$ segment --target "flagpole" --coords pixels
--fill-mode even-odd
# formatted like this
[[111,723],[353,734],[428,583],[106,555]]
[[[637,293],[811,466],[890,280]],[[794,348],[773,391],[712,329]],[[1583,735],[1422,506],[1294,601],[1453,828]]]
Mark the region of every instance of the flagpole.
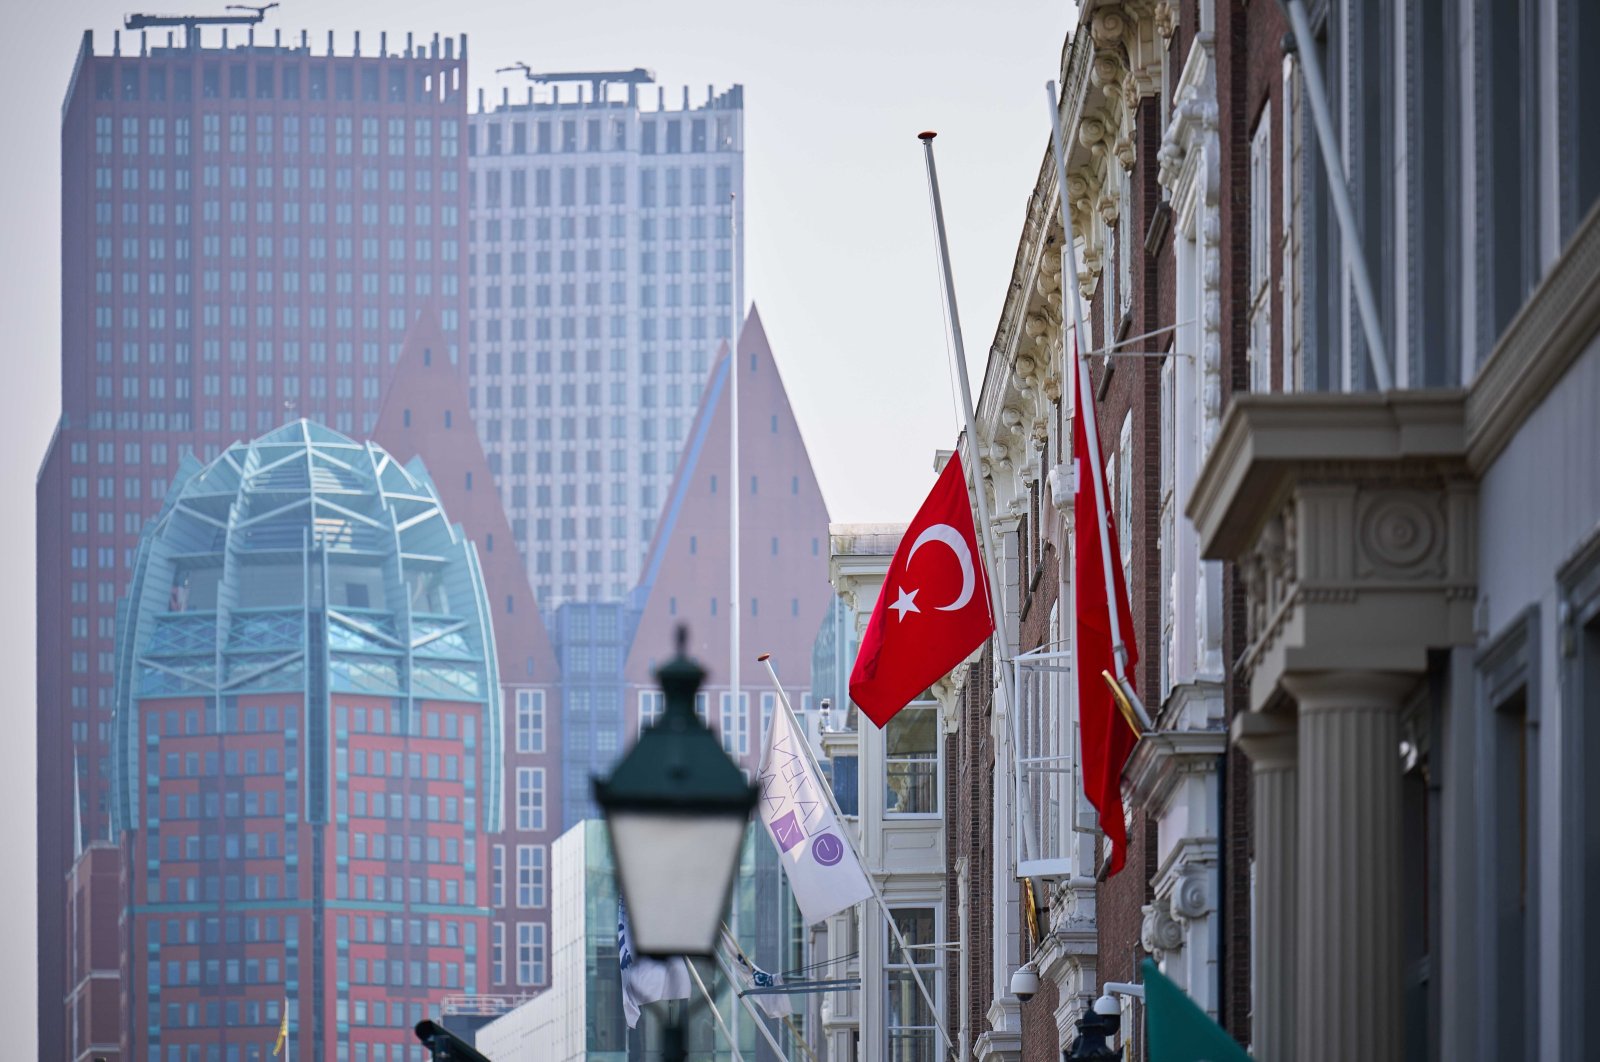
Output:
[[[789,1062],[788,1056],[755,1009],[755,1005],[738,989],[738,979],[720,951],[714,955],[719,968],[729,983],[731,991],[756,1023],[758,1029],[777,1057],[785,1062]],[[736,949],[739,947],[725,923],[723,927],[725,942],[732,941]],[[742,955],[742,948],[738,949]]]
[[927,986],[912,956],[911,949],[891,913],[877,880],[864,864],[855,839],[842,821],[845,817],[830,784],[825,782],[809,740],[794,714],[791,703],[777,675],[769,653],[763,653],[757,659],[765,665],[787,717],[801,739],[797,742],[802,746],[811,770],[820,783],[818,787],[824,792],[836,819],[840,821],[840,830],[867,882],[892,934],[904,957],[908,959],[911,973],[934,1019],[938,1031],[947,1049],[954,1055],[956,1050],[947,1030],[937,1003]]
[[739,361],[738,344],[742,313],[738,284],[737,195],[730,192],[730,285],[733,293],[731,328],[728,347],[730,418],[730,607],[729,612],[730,634],[730,652],[729,675],[732,711],[735,719],[742,718],[740,711],[741,660],[740,501]]
[[1154,728],[1149,715],[1126,674],[1128,653],[1122,632],[1107,529],[1110,519],[1097,422],[1089,405],[1093,401],[1087,365],[1083,355],[1088,335],[1079,286],[1075,239],[1069,205],[1065,149],[1060,121],[1055,82],[1051,79],[1046,86],[1052,129],[1052,143],[1057,172],[1059,206],[1063,230],[1063,290],[1069,292],[1075,327],[1073,359],[1075,363],[1074,414],[1081,418],[1084,427],[1099,527],[1098,535],[1108,606],[1109,622],[1117,684],[1128,699],[1146,730]]
[[[738,264],[737,192],[730,191],[730,280],[732,313],[729,343],[730,419],[730,620],[730,701],[732,718],[737,721],[737,732],[748,735],[749,720],[741,699],[741,593],[741,506],[739,386],[740,366],[738,343],[742,320],[742,300],[738,286]],[[738,926],[739,897],[735,894],[732,898],[730,915],[733,925]],[[736,1028],[739,1019],[736,1010],[731,1016]]]
[[[794,1037],[796,1042],[809,1058],[816,1062],[817,1056],[794,1024],[791,1016],[785,1015],[784,1020],[786,1026]],[[730,943],[740,956],[754,968],[754,963],[750,962],[736,939],[724,923],[723,929],[725,943]],[[765,1033],[766,1029],[760,1017],[747,1001],[747,997],[740,993],[741,1002],[746,1002],[746,1009],[754,1017]],[[781,1049],[769,1035],[768,1041],[781,1056],[785,1057]],[[731,973],[723,962],[725,976],[731,977]]]
[[716,1023],[728,1041],[734,1062],[742,1062],[742,1057],[739,1051],[738,1046],[699,973],[694,963],[686,959],[685,964],[706,1002],[708,1008],[711,1012]]
[[995,576],[994,540],[988,502],[983,486],[981,458],[978,453],[977,425],[961,328],[953,284],[944,216],[932,146],[936,133],[929,131],[918,134],[925,150],[925,160],[932,198],[943,285],[953,339],[953,357],[957,384],[966,426],[967,472],[971,476],[972,493],[979,520],[995,629],[997,671],[1002,671],[1008,702],[1015,705],[1009,671],[999,665],[1009,657],[1005,631],[1005,615],[1001,584]]
[[[1001,584],[997,577],[997,561],[986,493],[983,485],[981,460],[978,455],[978,432],[961,327],[953,283],[945,221],[932,143],[936,133],[927,130],[919,135],[925,150],[925,161],[933,207],[942,278],[953,343],[954,370],[965,418],[969,472],[983,539],[982,550],[985,559],[995,630],[995,670],[999,673],[1009,715],[1014,718],[1019,708],[1005,629],[1005,615]],[[1042,851],[1032,816],[1025,813],[1018,803],[1017,820],[1021,828],[1024,852],[1030,858],[1040,858]],[[1014,760],[1020,748],[1013,739],[1013,770],[1019,789],[1021,772]]]

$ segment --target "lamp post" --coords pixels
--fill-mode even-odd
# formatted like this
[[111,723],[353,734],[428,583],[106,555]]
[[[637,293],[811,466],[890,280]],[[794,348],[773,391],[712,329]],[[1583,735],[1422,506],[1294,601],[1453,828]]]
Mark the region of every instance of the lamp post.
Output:
[[1077,1021],[1078,1034],[1071,1050],[1064,1055],[1064,1062],[1116,1062],[1123,1054],[1107,1045],[1107,1038],[1120,1033],[1120,1016],[1097,1013],[1097,1009],[1092,1009]]
[[428,1049],[434,1062],[490,1062],[487,1058],[463,1040],[430,1020],[425,1019],[415,1026],[414,1032],[419,1041]]
[[[593,778],[595,800],[606,818],[619,885],[628,913],[633,946],[639,953],[656,957],[713,955],[737,868],[746,826],[758,800],[758,787],[748,781],[695,711],[696,696],[707,673],[686,655],[687,629],[677,629],[677,656],[655,672],[666,701],[663,716],[643,733],[607,779]],[[667,1028],[664,1058],[686,1057],[681,1019]]]

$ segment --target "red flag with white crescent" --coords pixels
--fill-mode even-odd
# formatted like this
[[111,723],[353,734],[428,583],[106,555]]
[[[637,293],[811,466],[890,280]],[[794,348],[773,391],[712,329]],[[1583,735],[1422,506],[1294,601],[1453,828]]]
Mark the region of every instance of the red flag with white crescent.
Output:
[[907,529],[889,567],[858,652],[849,685],[851,698],[879,728],[902,708],[971,654],[994,630],[985,571],[977,543],[965,477],[959,455],[953,455]]

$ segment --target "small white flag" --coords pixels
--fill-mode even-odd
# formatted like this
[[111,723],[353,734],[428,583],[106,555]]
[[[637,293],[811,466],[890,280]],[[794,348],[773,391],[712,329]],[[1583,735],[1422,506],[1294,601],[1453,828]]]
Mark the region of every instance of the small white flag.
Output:
[[816,923],[872,895],[872,889],[834,813],[828,797],[803,745],[807,738],[795,726],[788,710],[774,712],[769,726],[759,774],[760,799],[759,814],[776,847],[804,921],[808,924]]
[[691,980],[686,960],[681,957],[660,960],[636,954],[631,943],[631,932],[625,906],[619,899],[618,950],[624,1012],[629,1029],[637,1026],[642,1006],[664,1000],[690,998]]
[[[748,994],[751,989],[772,989],[781,987],[783,983],[781,975],[770,973],[756,966],[737,950],[732,950],[734,968],[744,993]],[[771,1018],[780,1019],[793,1013],[788,993],[762,992],[749,997]]]

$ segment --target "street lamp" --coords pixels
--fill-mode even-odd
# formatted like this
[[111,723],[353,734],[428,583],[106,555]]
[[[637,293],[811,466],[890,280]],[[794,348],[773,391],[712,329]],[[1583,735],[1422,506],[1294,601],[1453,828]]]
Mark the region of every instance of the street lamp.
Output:
[[687,630],[679,627],[677,656],[655,674],[665,696],[665,712],[636,742],[608,779],[593,778],[594,796],[608,823],[619,884],[629,915],[633,946],[644,955],[713,955],[736,869],[745,831],[759,791],[725,753],[713,732],[698,719],[693,705],[706,672],[686,655]]
[[1064,1062],[1114,1062],[1122,1058],[1122,1053],[1108,1046],[1107,1038],[1120,1032],[1120,1016],[1099,1013],[1097,1007],[1087,1012],[1076,1022],[1078,1033],[1071,1051],[1064,1055]]
[[490,1062],[487,1058],[463,1040],[430,1020],[424,1019],[415,1026],[414,1032],[419,1041],[428,1049],[434,1062]]

